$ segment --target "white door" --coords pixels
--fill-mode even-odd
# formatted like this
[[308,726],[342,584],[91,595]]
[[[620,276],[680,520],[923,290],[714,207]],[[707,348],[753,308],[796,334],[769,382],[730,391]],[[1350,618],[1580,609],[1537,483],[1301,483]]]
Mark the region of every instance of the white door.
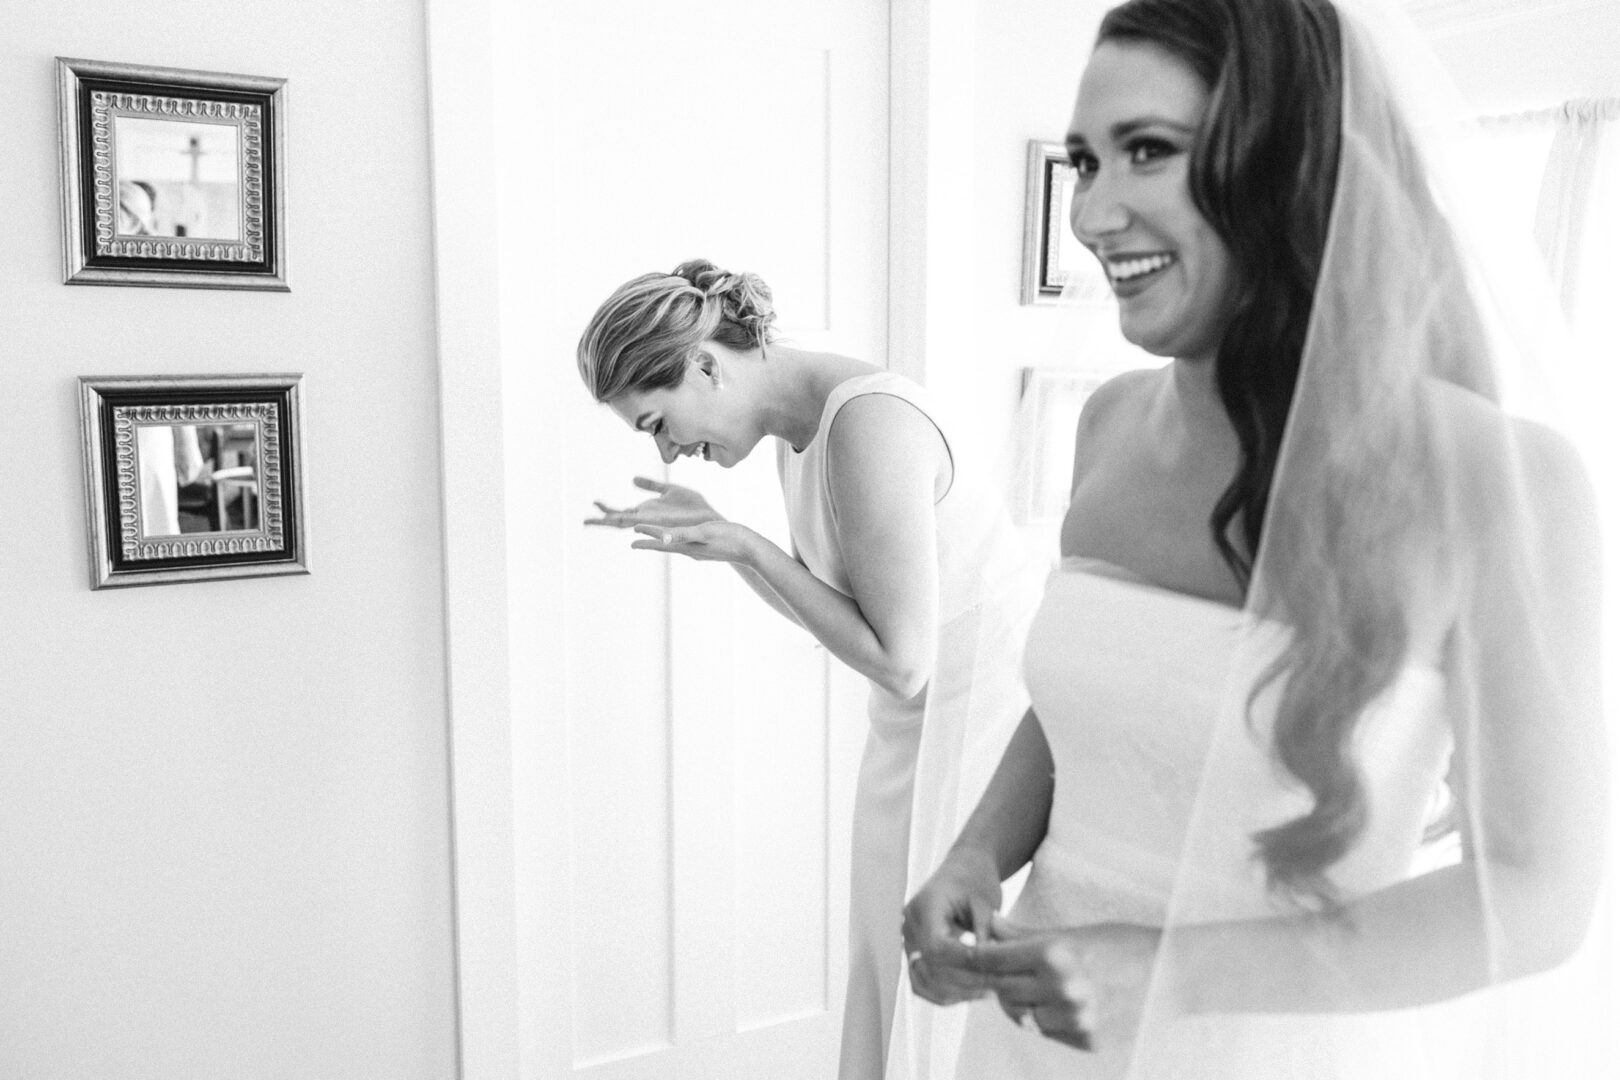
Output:
[[[594,307],[623,279],[695,256],[762,274],[775,292],[782,332],[799,342],[883,362],[887,292],[888,5],[871,0],[703,0],[680,4],[597,0],[512,6],[503,23],[501,127],[506,140],[535,139],[534,236],[524,237],[522,173],[503,182],[505,368],[508,373],[509,505],[521,523],[525,471],[565,470],[560,513],[542,498],[534,528],[567,530],[560,565],[526,565],[522,526],[511,533],[521,1006],[525,1078],[827,1078],[834,1073],[844,984],[850,804],[865,720],[864,687],[804,633],[759,603],[728,568],[628,550],[631,534],[580,527],[594,499],[624,503],[640,497],[628,482],[638,472],[700,487],[725,514],[787,543],[770,442],[731,472],[697,461],[665,469],[650,444],[588,398],[573,372],[573,344]],[[538,423],[562,426],[562,460],[524,462],[524,433]],[[563,681],[526,678],[524,649],[561,649]],[[522,104],[525,87],[538,103],[531,126]]]

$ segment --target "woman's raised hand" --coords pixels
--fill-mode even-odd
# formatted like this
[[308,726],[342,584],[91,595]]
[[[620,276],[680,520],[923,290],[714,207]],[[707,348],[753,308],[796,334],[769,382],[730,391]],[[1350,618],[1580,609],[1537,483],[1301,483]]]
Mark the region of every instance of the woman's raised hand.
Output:
[[757,550],[756,545],[769,543],[752,530],[737,523],[717,519],[702,524],[683,527],[670,527],[642,524],[636,525],[634,531],[645,537],[632,542],[631,548],[685,555],[699,561],[722,561],[750,567]]
[[616,509],[600,501],[593,501],[600,513],[599,517],[586,519],[584,524],[620,528],[631,528],[644,525],[667,529],[701,525],[724,520],[696,490],[675,484],[666,483],[639,475],[632,480],[636,487],[656,493],[654,497],[629,508]]
[[1045,1036],[1083,1050],[1124,1045],[1133,1038],[1139,1025],[1161,933],[1153,927],[1121,923],[1097,924],[1054,930],[1038,930],[1022,927],[996,915],[990,919],[989,938],[972,950],[971,966],[980,973],[1006,1013],[1016,1024],[1037,1029]]
[[745,526],[729,521],[712,508],[700,493],[691,488],[638,476],[633,481],[636,486],[655,493],[654,497],[630,508],[618,509],[596,500],[600,516],[584,520],[586,525],[631,528],[643,538],[632,541],[631,548],[685,555],[699,561],[724,561],[752,569],[763,548],[771,542]]

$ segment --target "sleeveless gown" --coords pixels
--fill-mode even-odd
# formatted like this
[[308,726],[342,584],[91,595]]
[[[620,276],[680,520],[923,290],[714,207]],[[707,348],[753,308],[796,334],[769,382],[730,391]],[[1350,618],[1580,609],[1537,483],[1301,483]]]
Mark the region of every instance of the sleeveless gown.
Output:
[[[1178,922],[1262,918],[1280,913],[1267,894],[1251,836],[1258,829],[1293,818],[1309,806],[1305,796],[1280,779],[1262,739],[1228,720],[1213,768],[1209,765],[1216,716],[1251,685],[1260,664],[1244,661],[1250,649],[1277,643],[1276,626],[1256,623],[1235,608],[1146,584],[1105,563],[1071,556],[1051,575],[1025,649],[1025,679],[1055,763],[1055,786],[1047,834],[1034,856],[1028,881],[1007,917],[1025,926],[1052,927],[1114,921],[1164,926],[1179,871],[1184,888],[1176,896]],[[1014,1025],[991,997],[970,1004],[958,1080],[1173,1080],[1233,1077],[1248,1080],[1428,1076],[1410,1041],[1363,1037],[1373,1030],[1388,1037],[1388,1015],[1217,1015],[1161,1021],[1136,1045],[1083,1052]],[[1409,665],[1359,721],[1356,746],[1369,804],[1369,820],[1355,847],[1329,873],[1343,896],[1355,897],[1410,877],[1451,750],[1441,677],[1432,666]],[[1186,847],[1197,867],[1182,863],[1196,801],[1200,815],[1197,836]],[[1261,694],[1250,716],[1265,718],[1269,695]]]
[[952,461],[951,485],[935,505],[940,587],[938,650],[930,684],[922,694],[905,701],[872,684],[868,711],[870,724],[856,785],[850,889],[849,964],[838,1080],[924,1080],[948,1076],[960,1038],[963,1010],[939,1010],[911,994],[902,963],[901,918],[903,903],[937,865],[981,794],[1027,703],[1017,669],[1022,640],[1039,596],[1039,576],[985,474],[982,457],[963,446],[964,431],[948,424],[920,385],[894,373],[879,372],[848,379],[829,395],[815,437],[804,448],[778,445],[778,467],[796,556],[815,576],[846,595],[852,595],[828,485],[825,452],[829,428],[842,406],[859,395],[886,394],[910,403],[941,431]]

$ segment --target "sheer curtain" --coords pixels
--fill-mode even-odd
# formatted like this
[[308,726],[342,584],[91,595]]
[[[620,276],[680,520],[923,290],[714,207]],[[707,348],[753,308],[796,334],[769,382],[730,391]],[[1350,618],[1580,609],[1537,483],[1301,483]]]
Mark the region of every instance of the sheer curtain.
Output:
[[[1611,718],[1620,706],[1620,98],[1575,100],[1550,109],[1484,119],[1471,152],[1477,153],[1476,177],[1500,211],[1503,228],[1532,232],[1570,326],[1573,348],[1557,370],[1545,373],[1558,387],[1566,428],[1579,442],[1592,471],[1604,519],[1607,602],[1606,670]],[[1620,970],[1620,797],[1611,791],[1620,784],[1620,742],[1610,746],[1611,810],[1607,890],[1595,929],[1575,966],[1610,972]],[[1527,988],[1525,1007],[1555,1014],[1583,1013],[1599,1017],[1620,1015],[1620,986],[1608,985],[1602,1001],[1574,1000],[1561,986],[1594,986],[1594,982],[1539,979]],[[1568,1050],[1546,1046],[1545,1075],[1588,1075],[1584,1059],[1559,1060]]]

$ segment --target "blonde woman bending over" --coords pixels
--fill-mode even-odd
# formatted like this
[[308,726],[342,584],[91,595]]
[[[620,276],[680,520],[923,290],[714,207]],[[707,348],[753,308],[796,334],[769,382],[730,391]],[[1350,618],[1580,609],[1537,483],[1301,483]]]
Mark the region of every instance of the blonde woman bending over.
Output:
[[665,462],[692,455],[730,468],[773,436],[792,540],[791,552],[714,510],[698,491],[640,476],[634,482],[654,496],[627,510],[606,506],[588,524],[634,529],[642,535],[631,547],[730,563],[762,600],[799,625],[870,683],[869,732],[857,781],[850,900],[850,958],[839,1075],[842,1080],[872,1080],[922,1071],[917,1054],[950,1042],[932,1027],[938,1011],[905,994],[900,1017],[894,1013],[901,972],[900,911],[906,894],[927,876],[982,788],[1024,705],[1015,661],[1020,629],[1034,599],[1023,550],[975,460],[918,384],[859,359],[800,348],[775,338],[771,292],[761,278],[696,260],[629,280],[601,305],[579,341],[578,368],[587,389],[635,430],[653,438]]

